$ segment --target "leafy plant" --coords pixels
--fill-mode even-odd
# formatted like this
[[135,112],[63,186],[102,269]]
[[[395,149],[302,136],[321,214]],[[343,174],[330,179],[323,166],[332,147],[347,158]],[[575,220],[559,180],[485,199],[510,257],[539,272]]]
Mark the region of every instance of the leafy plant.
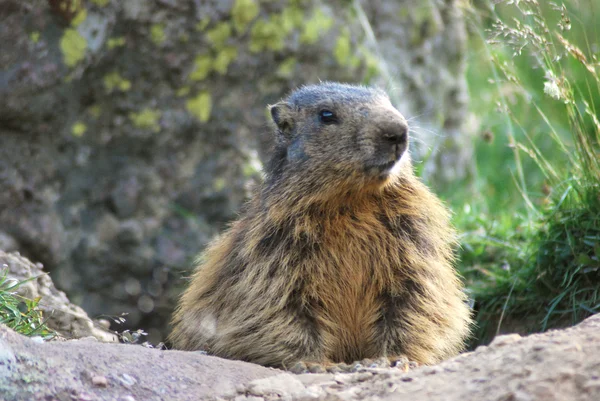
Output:
[[41,336],[45,338],[50,338],[55,335],[53,331],[47,327],[41,311],[38,308],[40,297],[33,300],[24,298],[16,294],[16,289],[21,285],[31,280],[35,279],[35,277],[21,282],[14,280],[8,278],[8,271],[6,270],[0,274],[0,323],[5,325],[21,334],[28,336]]
[[592,4],[566,3],[562,4],[542,3],[535,0],[511,0],[494,6],[489,2],[471,15],[475,30],[484,41],[475,47],[481,56],[471,61],[476,64],[488,62],[485,68],[472,69],[470,73],[471,88],[477,87],[477,96],[484,100],[474,104],[474,112],[481,117],[484,134],[477,146],[479,176],[475,186],[485,195],[472,200],[468,193],[449,198],[455,205],[464,204],[455,221],[463,233],[462,268],[478,308],[479,342],[488,339],[508,324],[510,330],[535,331],[575,323],[592,313],[600,312],[600,127],[596,105],[600,103],[600,65],[595,47],[600,41],[592,15],[598,15]]

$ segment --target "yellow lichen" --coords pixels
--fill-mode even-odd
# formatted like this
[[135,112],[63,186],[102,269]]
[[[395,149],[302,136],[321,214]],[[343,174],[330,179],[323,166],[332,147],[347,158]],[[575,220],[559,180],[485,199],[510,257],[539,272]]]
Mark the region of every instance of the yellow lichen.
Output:
[[159,45],[163,44],[166,39],[166,35],[164,29],[164,25],[160,24],[156,23],[158,24],[153,24],[150,29],[151,41],[157,45]]
[[66,13],[71,14],[75,14],[77,11],[82,5],[82,0],[62,0],[59,4],[59,6],[60,10]]
[[128,91],[131,87],[131,82],[128,80],[121,77],[119,73],[114,71],[105,76],[103,80],[104,85],[106,89],[109,93],[117,89],[121,91]]
[[205,17],[199,21],[195,26],[195,29],[198,31],[204,31],[209,24],[210,23],[210,19],[209,17]]
[[88,108],[88,111],[93,118],[96,119],[100,116],[101,112],[102,111],[100,106],[96,104]]
[[194,69],[190,75],[190,79],[194,81],[200,81],[206,78],[210,73],[212,69],[213,65],[213,61],[210,55],[206,54],[196,56],[194,63]]
[[236,0],[231,10],[232,17],[234,26],[237,32],[240,34],[245,32],[250,22],[252,22],[258,15],[259,11],[259,7],[257,3],[253,0]]
[[109,49],[113,49],[117,47],[121,47],[125,45],[126,42],[125,37],[121,36],[119,37],[110,38],[107,42],[107,46]]
[[213,189],[218,192],[224,189],[226,185],[226,181],[224,178],[220,177],[218,178],[216,178],[213,182]]
[[111,0],[92,0],[90,1],[100,7],[102,7],[106,6],[109,2]]
[[289,57],[283,61],[279,66],[276,72],[277,76],[281,77],[282,78],[289,78],[293,77],[294,73],[297,63],[297,59],[294,57]]
[[71,22],[71,26],[76,27],[80,25],[87,17],[87,11],[85,8],[81,8],[75,15]]
[[138,112],[133,112],[129,114],[129,117],[134,126],[141,129],[147,129],[155,132],[159,131],[160,127],[158,123],[161,116],[160,111],[148,108],[146,108]]
[[187,96],[188,95],[190,91],[190,87],[189,86],[185,86],[180,88],[176,91],[176,96],[181,97]]
[[32,31],[29,36],[31,41],[35,44],[39,43],[40,33],[39,31]]
[[249,47],[250,51],[255,53],[267,50],[277,51],[282,50],[285,44],[285,38],[286,34],[280,27],[281,22],[280,20],[280,16],[272,15],[269,20],[258,20],[253,26],[250,33],[250,42]]
[[231,27],[229,23],[224,22],[217,24],[212,30],[207,31],[206,35],[211,44],[217,48],[222,47],[231,35]]
[[347,65],[350,59],[351,53],[351,46],[350,35],[349,30],[345,29],[340,35],[336,41],[336,44],[334,50],[334,55],[337,63],[343,66]]
[[72,130],[71,131],[73,136],[77,137],[81,137],[87,130],[87,125],[82,122],[78,121],[72,126]]
[[237,58],[237,48],[233,47],[234,46],[230,46],[222,49],[217,55],[214,60],[213,67],[214,70],[221,74],[225,74],[230,63]]
[[295,28],[302,26],[303,20],[303,13],[301,8],[296,6],[291,6],[284,9],[281,14],[281,28],[284,32],[289,33]]
[[207,122],[210,117],[212,106],[212,101],[210,93],[208,91],[204,91],[199,93],[196,97],[188,99],[186,102],[186,109],[195,117],[201,122]]
[[320,36],[327,32],[330,29],[334,22],[332,18],[324,13],[322,9],[318,8],[313,13],[312,17],[304,23],[304,28],[300,38],[301,43],[310,44],[314,44],[318,40]]
[[360,55],[361,55],[366,68],[366,71],[364,76],[363,81],[368,84],[373,77],[377,76],[380,72],[380,65],[381,61],[368,49],[363,46],[360,50]]
[[87,40],[82,36],[75,29],[69,28],[65,30],[65,31],[60,41],[60,48],[63,55],[64,61],[67,66],[72,67],[74,66],[84,58],[87,48]]

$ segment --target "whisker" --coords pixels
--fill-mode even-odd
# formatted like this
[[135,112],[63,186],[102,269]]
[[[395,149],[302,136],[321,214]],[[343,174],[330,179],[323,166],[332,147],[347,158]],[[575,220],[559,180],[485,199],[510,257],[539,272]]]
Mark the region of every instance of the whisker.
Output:
[[411,136],[410,139],[414,142],[427,146],[427,143],[421,138],[417,136]]
[[413,131],[418,132],[420,131],[428,133],[438,138],[443,138],[447,136],[443,134],[441,134],[439,132],[426,128],[418,126],[409,126],[409,128],[415,130]]

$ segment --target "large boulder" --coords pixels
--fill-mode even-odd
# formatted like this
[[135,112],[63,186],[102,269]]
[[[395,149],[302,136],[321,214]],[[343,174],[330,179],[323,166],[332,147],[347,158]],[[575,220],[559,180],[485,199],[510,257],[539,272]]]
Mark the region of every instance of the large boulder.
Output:
[[469,169],[464,154],[470,148],[460,132],[466,109],[465,62],[465,25],[456,0],[422,1],[417,7],[412,0],[380,0],[365,2],[298,0],[260,2],[256,0],[197,1],[89,0],[0,0],[0,218],[0,249],[19,252],[30,259],[44,264],[61,290],[93,316],[128,314],[128,327],[147,329],[153,342],[163,340],[173,303],[196,254],[234,217],[253,183],[260,179],[261,161],[265,159],[271,138],[266,129],[265,105],[275,102],[293,87],[323,79],[378,84],[388,87],[393,99],[413,124],[438,133],[443,139],[428,143],[445,150],[431,160],[431,176],[462,175]]

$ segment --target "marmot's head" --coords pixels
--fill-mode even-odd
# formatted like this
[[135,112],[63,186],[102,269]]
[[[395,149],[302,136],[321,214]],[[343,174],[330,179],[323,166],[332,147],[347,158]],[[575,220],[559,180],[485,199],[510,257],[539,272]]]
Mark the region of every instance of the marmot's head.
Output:
[[406,120],[392,105],[387,95],[378,89],[335,83],[324,83],[303,87],[295,91],[286,99],[270,107],[271,115],[277,129],[275,149],[267,173],[276,180],[287,179],[283,175],[300,182],[310,182],[317,189],[322,186],[317,182],[320,176],[329,185],[353,186],[382,185],[398,170],[408,145],[408,126]]

